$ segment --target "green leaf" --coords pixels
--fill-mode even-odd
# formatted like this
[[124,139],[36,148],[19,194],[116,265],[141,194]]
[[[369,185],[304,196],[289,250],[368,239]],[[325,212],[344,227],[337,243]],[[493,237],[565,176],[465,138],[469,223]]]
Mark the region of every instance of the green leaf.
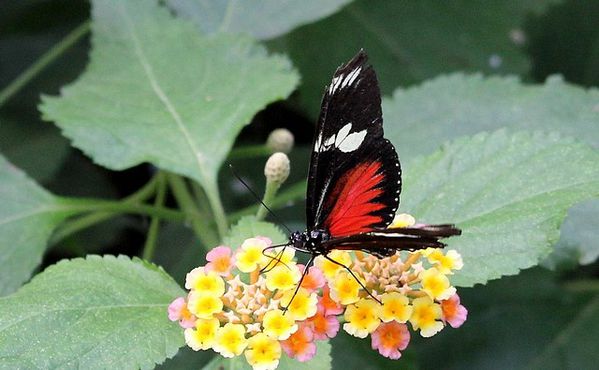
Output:
[[190,19],[205,33],[225,32],[236,33],[247,33],[259,39],[269,39],[284,34],[297,27],[325,17],[337,11],[352,0],[305,0],[301,2],[274,0],[214,1],[210,2],[195,0],[167,0],[168,5],[176,11],[177,15]]
[[[484,131],[493,131],[502,127],[512,127],[520,129],[554,131],[577,138],[599,149],[599,89],[585,89],[566,83],[558,77],[552,77],[543,85],[524,85],[515,77],[502,78],[498,77],[485,78],[480,75],[455,74],[440,77],[413,88],[396,90],[392,97],[383,99],[383,107],[386,136],[395,144],[405,169],[409,167],[412,159],[418,155],[430,153],[447,140]],[[568,218],[567,227],[562,230],[564,243],[578,246],[576,254],[587,255],[589,251],[599,251],[599,235],[597,227],[588,224],[590,220],[599,218],[599,201],[580,206],[586,209],[582,218],[579,212],[572,212]],[[569,264],[573,260],[558,246],[557,254],[553,256],[549,266]],[[580,234],[589,235],[581,240]]]
[[415,337],[410,345],[418,349],[418,359],[422,368],[465,369],[595,369],[599,356],[594,344],[599,340],[599,296],[597,292],[598,280],[591,281],[595,288],[585,291],[574,291],[556,283],[555,276],[545,270],[535,269],[516,276],[492,282],[486,286],[460,290],[461,301],[469,310],[468,320],[458,329],[447,328],[434,337],[421,340]]
[[148,161],[164,169],[194,178],[205,187],[209,196],[214,199],[218,191],[216,184],[217,172],[242,127],[249,123],[254,114],[270,102],[285,98],[293,89],[299,78],[287,59],[281,56],[267,56],[265,49],[246,37],[235,35],[201,36],[190,23],[172,18],[168,11],[152,2],[138,0],[126,1],[93,1],[92,50],[87,71],[72,85],[63,89],[60,97],[44,97],[40,108],[46,119],[55,121],[75,146],[81,149],[98,163],[112,169],[120,170]]
[[174,355],[184,343],[182,328],[167,319],[167,307],[175,297],[185,295],[180,287],[160,268],[136,258],[132,260],[124,256],[89,256],[85,259],[64,260],[47,269],[14,294],[0,299],[0,368],[84,368],[89,369],[112,368],[153,368],[154,364]]
[[599,243],[597,239],[597,221],[599,213],[599,200],[593,200],[573,206],[568,212],[568,216],[561,227],[560,241],[555,245],[555,250],[551,253],[547,259],[543,261],[542,266],[553,269],[574,268],[579,265],[588,265],[599,259]]
[[430,223],[448,222],[455,223],[463,230],[463,235],[448,240],[449,246],[458,250],[464,258],[464,267],[451,281],[460,286],[469,286],[505,275],[517,274],[519,270],[535,265],[551,251],[551,245],[559,238],[559,228],[569,207],[576,203],[599,195],[599,152],[573,140],[562,138],[556,134],[518,132],[513,134],[503,129],[491,134],[482,133],[470,138],[463,138],[445,146],[431,156],[415,161],[404,173],[405,189],[402,198],[401,211],[413,214],[418,221]]
[[0,156],[0,296],[13,292],[25,281],[29,278],[32,272],[40,262],[48,240],[53,230],[66,218],[73,214],[69,208],[61,204],[59,200],[51,194],[40,187],[23,173]]
[[229,234],[225,239],[225,244],[233,248],[239,247],[245,239],[251,238],[257,236],[264,236],[270,238],[274,244],[279,244],[287,241],[286,235],[281,231],[279,227],[269,222],[256,220],[255,216],[244,216],[239,220],[237,224],[233,226],[229,232]]
[[557,76],[550,78],[544,85],[524,85],[516,77],[492,77],[486,78],[480,75],[453,74],[434,79],[416,87],[396,90],[392,97],[383,99],[383,112],[386,136],[394,143],[403,161],[408,162],[417,155],[427,154],[438,148],[445,141],[483,131],[494,131],[503,127],[511,127],[521,130],[536,130],[553,131],[578,138],[599,149],[599,90],[581,88],[567,83]]
[[[510,38],[510,33],[520,32],[527,15],[541,12],[555,0],[528,2],[514,0],[490,2],[484,0],[472,1],[461,0],[441,1],[432,0],[414,1],[379,0],[375,7],[370,0],[360,0],[354,2],[335,15],[317,23],[299,29],[272,43],[274,49],[286,51],[302,74],[300,92],[303,105],[316,117],[324,86],[329,82],[336,67],[350,59],[360,48],[364,48],[376,70],[384,94],[389,94],[399,85],[413,84],[449,71],[481,71],[485,73],[526,73],[529,68],[528,58],[520,46]],[[322,56],[325,49],[326,57]]]

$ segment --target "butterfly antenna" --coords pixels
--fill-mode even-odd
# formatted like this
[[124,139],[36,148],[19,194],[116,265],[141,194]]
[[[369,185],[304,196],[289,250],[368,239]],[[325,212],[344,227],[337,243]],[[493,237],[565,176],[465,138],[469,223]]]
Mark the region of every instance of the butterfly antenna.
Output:
[[284,315],[287,311],[293,300],[299,291],[299,290],[304,279],[307,274],[309,269],[313,263],[316,256],[316,254],[312,254],[309,260],[306,264],[304,268],[304,270],[295,290],[291,298],[287,304],[283,309],[283,313]]
[[232,164],[229,164],[229,167],[234,176],[240,181],[255,198],[255,199],[259,201],[262,206],[276,219],[278,223],[284,227],[289,233],[292,233],[291,229],[285,225],[285,223],[271,210],[251,188],[235,171]]
[[382,305],[382,302],[371,293],[369,289],[367,289],[353,272],[349,267],[331,258],[326,255],[323,255],[326,259],[335,264],[342,267],[350,273],[350,274],[358,283],[368,294],[368,295],[380,304]]

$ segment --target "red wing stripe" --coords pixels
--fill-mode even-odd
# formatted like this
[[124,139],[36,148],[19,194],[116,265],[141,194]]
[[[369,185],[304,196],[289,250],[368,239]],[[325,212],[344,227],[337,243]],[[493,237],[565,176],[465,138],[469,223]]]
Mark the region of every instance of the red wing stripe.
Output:
[[336,202],[332,206],[331,212],[327,218],[325,224],[332,236],[336,237],[354,234],[371,230],[371,225],[381,222],[382,218],[378,216],[371,215],[371,213],[384,208],[384,204],[373,202],[375,198],[382,194],[383,190],[376,187],[381,183],[384,178],[384,174],[378,173],[381,167],[381,163],[377,161],[369,163],[362,163],[346,173],[343,177],[338,180],[337,184],[331,193],[331,201]]

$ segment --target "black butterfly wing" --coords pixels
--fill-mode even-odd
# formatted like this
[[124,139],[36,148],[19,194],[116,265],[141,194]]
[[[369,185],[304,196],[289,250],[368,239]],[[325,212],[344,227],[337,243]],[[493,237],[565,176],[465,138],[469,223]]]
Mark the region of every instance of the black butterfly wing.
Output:
[[411,227],[388,229],[382,229],[329,240],[322,243],[322,247],[325,254],[334,249],[343,250],[361,250],[379,257],[384,257],[393,255],[399,250],[416,250],[428,248],[442,248],[446,246],[440,239],[461,235],[461,230],[452,224],[442,224],[440,225],[424,225],[417,227]]
[[392,144],[383,137],[382,117],[380,91],[374,70],[367,62],[367,55],[361,50],[351,61],[337,69],[323,97],[321,110],[313,143],[307,190],[307,225],[309,230],[326,229],[336,238],[383,228],[390,224],[399,205],[399,196],[401,188],[401,171],[398,156]]

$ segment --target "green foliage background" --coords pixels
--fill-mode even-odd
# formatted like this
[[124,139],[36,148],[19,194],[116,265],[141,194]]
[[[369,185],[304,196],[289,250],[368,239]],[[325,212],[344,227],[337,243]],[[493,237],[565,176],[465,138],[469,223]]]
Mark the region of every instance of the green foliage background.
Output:
[[[599,27],[599,1],[552,0],[516,1],[464,1],[326,0],[322,1],[235,0],[94,0],[87,2],[68,0],[9,0],[0,5],[0,368],[155,368],[246,368],[244,361],[227,361],[183,348],[182,332],[165,318],[169,301],[184,293],[180,286],[187,271],[204,262],[205,251],[221,242],[235,246],[248,237],[262,234],[281,241],[287,237],[273,222],[255,219],[256,202],[222,165],[231,162],[257,192],[264,188],[262,168],[270,151],[264,143],[270,130],[286,126],[297,139],[290,156],[293,173],[271,203],[289,227],[303,230],[305,181],[311,138],[321,95],[335,68],[364,47],[381,81],[386,136],[396,145],[405,172],[401,209],[426,222],[456,222],[465,233],[449,243],[464,256],[465,267],[453,280],[470,312],[468,322],[458,330],[445,330],[428,341],[415,336],[399,361],[389,361],[371,350],[369,342],[341,334],[319,347],[318,357],[304,366],[316,369],[440,368],[473,369],[516,368],[594,368],[599,358],[599,241],[599,89]],[[294,361],[282,361],[280,369],[300,368]]]

